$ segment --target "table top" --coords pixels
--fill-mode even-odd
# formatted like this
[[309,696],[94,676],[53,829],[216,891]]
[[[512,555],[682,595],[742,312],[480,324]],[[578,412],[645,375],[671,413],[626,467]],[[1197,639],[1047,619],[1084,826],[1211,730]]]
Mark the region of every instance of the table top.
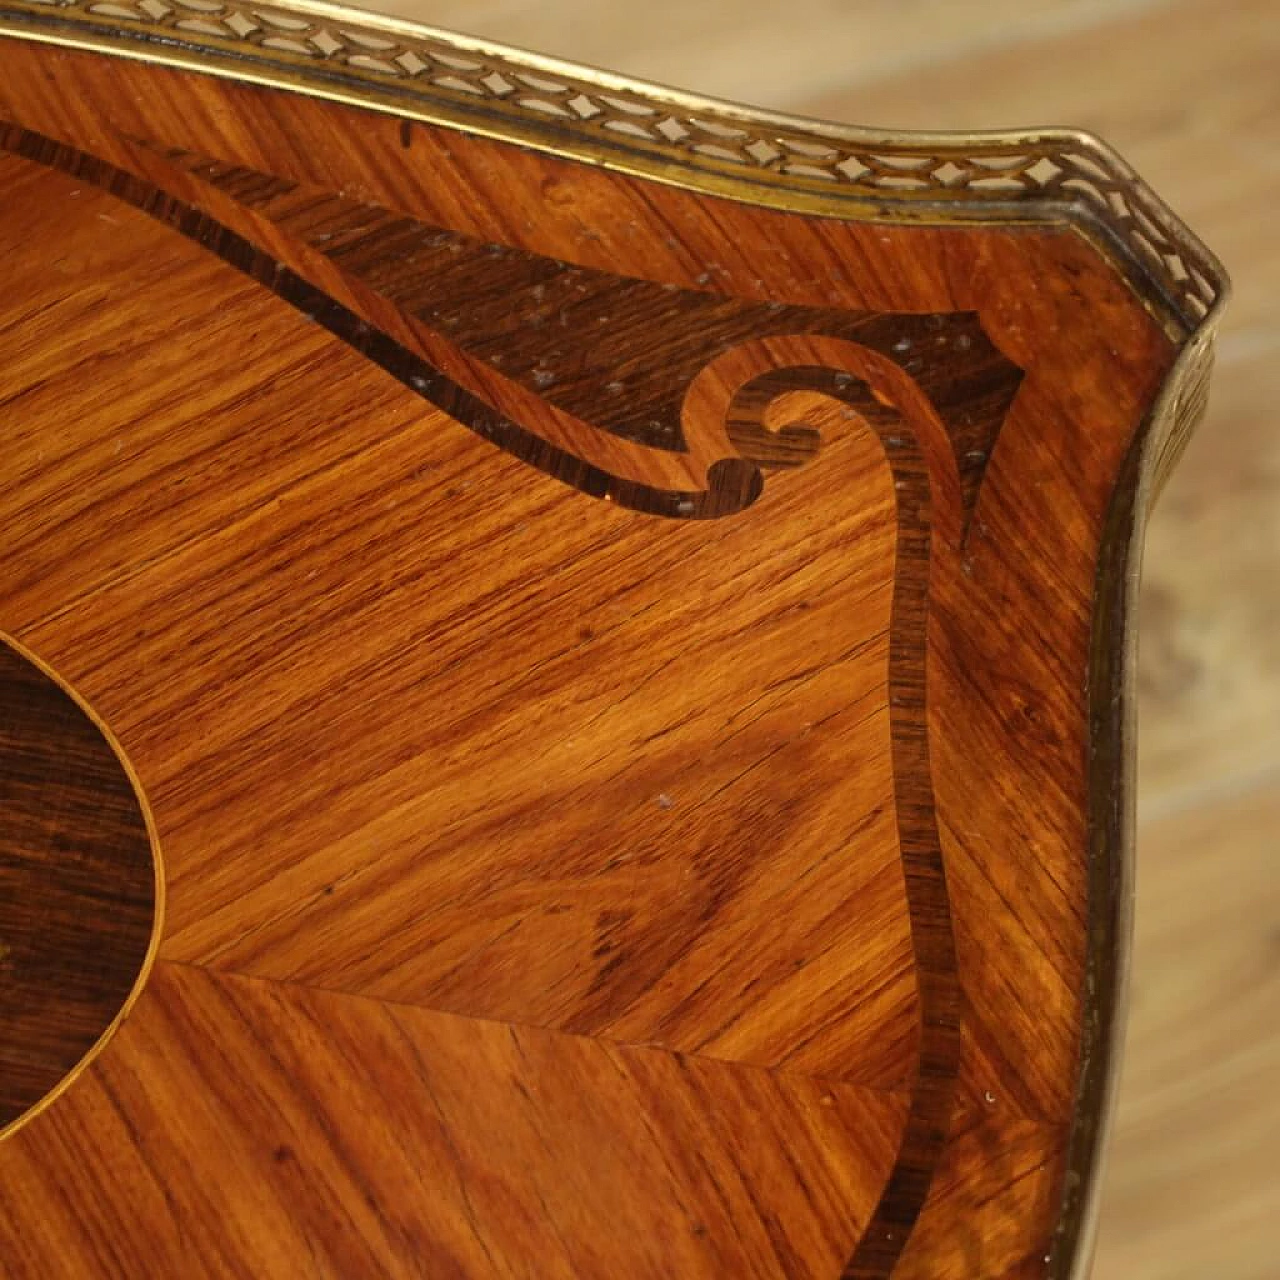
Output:
[[0,805],[7,898],[0,908],[0,1254],[13,1275],[279,1275],[786,1275],[1022,1277],[1082,1275],[1123,990],[1128,898],[1129,616],[1142,514],[1198,416],[1225,282],[1217,263],[1104,145],[1073,131],[973,138],[884,137],[749,112],[314,5],[276,13],[168,5],[106,22],[89,7],[0,6],[5,262],[0,632]]

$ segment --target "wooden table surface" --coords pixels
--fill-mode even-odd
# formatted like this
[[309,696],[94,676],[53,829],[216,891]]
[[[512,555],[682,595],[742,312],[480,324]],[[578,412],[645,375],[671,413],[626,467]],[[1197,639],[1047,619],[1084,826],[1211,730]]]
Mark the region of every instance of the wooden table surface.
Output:
[[1280,1253],[1280,1184],[1274,1176],[1274,1153],[1280,1143],[1280,881],[1273,871],[1280,821],[1280,437],[1271,403],[1280,391],[1280,241],[1273,224],[1280,193],[1280,8],[1271,0],[909,0],[892,5],[793,0],[786,7],[724,0],[649,0],[643,5],[609,6],[586,0],[377,0],[381,10],[737,100],[871,126],[961,129],[1075,123],[1109,139],[1224,259],[1237,288],[1223,329],[1211,409],[1148,527],[1140,657],[1139,892],[1133,1002],[1123,1088],[1105,1190],[1096,1280],[1267,1280]]
[[[113,883],[117,967],[109,1015],[138,964],[151,919],[165,918],[159,961],[112,1057],[93,1063],[71,1095],[5,1144],[0,1275],[44,1277],[50,1258],[96,1273],[109,1253],[127,1275],[182,1273],[189,1233],[217,1222],[241,1275],[274,1274],[303,1249],[273,1192],[290,1185],[296,1151],[314,1147],[315,1185],[355,1191],[353,1232],[307,1201],[334,1274],[380,1273],[418,1228],[385,1233],[374,1218],[406,1173],[388,1153],[406,1134],[447,1163],[488,1167],[482,1137],[492,1128],[515,1132],[522,1111],[577,1119],[530,1128],[556,1209],[530,1216],[508,1202],[505,1183],[462,1178],[460,1197],[418,1206],[457,1226],[459,1257],[529,1255],[522,1232],[552,1222],[556,1236],[533,1247],[607,1273],[631,1237],[658,1242],[654,1274],[746,1274],[751,1235],[730,1212],[718,1226],[700,1209],[687,1236],[654,1235],[639,1218],[621,1231],[601,1187],[633,1183],[640,1217],[660,1174],[623,1142],[600,1143],[584,1102],[646,1067],[595,1072],[613,1050],[564,1048],[628,1017],[624,1038],[647,1063],[659,1023],[677,1053],[694,1044],[724,1046],[728,1063],[797,1067],[807,1082],[842,1075],[827,1095],[751,1099],[713,1088],[777,1125],[780,1151],[815,1136],[795,1116],[815,1117],[868,1149],[838,1151],[800,1214],[760,1212],[792,1226],[789,1271],[847,1258],[847,1224],[867,1223],[846,1275],[881,1275],[895,1266],[919,1217],[907,1275],[1039,1274],[1071,1110],[1083,964],[1080,858],[1054,861],[1054,850],[1082,849],[1084,701],[1052,699],[1038,759],[1049,786],[1018,769],[1004,723],[958,677],[975,653],[1010,664],[1007,681],[1047,687],[1034,668],[1041,652],[1081,671],[1093,563],[1081,555],[1100,522],[1105,479],[1168,361],[1168,338],[1138,302],[1070,240],[1021,227],[979,258],[980,233],[928,229],[915,238],[931,270],[895,278],[887,302],[875,273],[817,275],[814,293],[763,305],[803,248],[780,214],[735,209],[730,235],[745,266],[655,269],[633,234],[596,247],[561,196],[559,162],[475,137],[443,140],[432,130],[296,99],[277,117],[268,94],[132,63],[101,73],[97,54],[41,54],[4,42],[0,167],[10,329],[21,336],[6,372],[24,389],[7,476],[0,476],[13,572],[5,584],[6,630],[19,646],[0,655],[7,701],[37,707],[55,736],[8,735],[15,805],[34,851],[82,842],[81,822],[93,827],[90,853],[132,869]],[[1266,223],[1277,173],[1280,31],[1274,0],[911,0],[889,5],[374,1],[381,9],[641,76],[811,116],[889,128],[1084,126],[1109,139],[1219,253],[1239,284],[1220,348],[1212,411],[1152,522],[1143,615],[1138,945],[1129,1058],[1107,1189],[1097,1279],[1273,1276],[1279,1218],[1273,1161],[1280,1109],[1267,1093],[1280,1065],[1276,880],[1266,856],[1280,827],[1280,433],[1267,429],[1263,401],[1275,366],[1277,251]],[[636,512],[739,515],[761,494],[757,466],[806,464],[813,485],[833,484],[837,461],[871,494],[865,445],[879,439],[894,486],[855,506],[867,527],[834,523],[819,535],[841,545],[882,546],[873,537],[894,497],[901,533],[891,610],[887,579],[857,571],[867,632],[850,652],[830,653],[831,669],[887,663],[884,715],[864,714],[862,684],[825,739],[841,761],[861,752],[860,809],[825,805],[818,793],[762,809],[800,866],[858,825],[865,873],[876,886],[897,885],[875,860],[901,848],[905,902],[886,900],[866,944],[844,958],[863,967],[793,1000],[794,982],[818,981],[825,953],[811,945],[828,896],[774,891],[797,877],[775,863],[743,883],[759,904],[786,904],[771,921],[776,981],[727,1018],[713,983],[618,995],[630,976],[616,963],[631,945],[633,856],[611,858],[607,845],[589,938],[551,894],[556,943],[505,926],[502,912],[472,921],[473,892],[508,856],[505,824],[536,808],[547,847],[595,820],[565,792],[548,806],[548,779],[609,761],[592,698],[634,681],[659,647],[641,609],[629,640],[607,650],[602,682],[565,694],[552,658],[614,625],[603,586],[591,613],[548,610],[518,658],[585,717],[569,757],[526,756],[532,741],[499,716],[504,697],[517,698],[503,667],[476,667],[470,683],[457,674],[476,648],[447,612],[468,602],[490,579],[459,557],[433,559],[440,510],[387,501],[329,503],[325,478],[308,490],[312,509],[252,487],[249,522],[232,519],[239,480],[223,484],[222,419],[205,398],[225,393],[236,405],[242,366],[274,361],[270,395],[283,423],[301,413],[290,389],[296,368],[321,360],[344,396],[326,407],[325,422],[370,422],[370,395],[399,423],[406,396],[485,438],[457,436],[457,462],[497,523],[473,527],[474,546],[558,558],[530,529],[538,486],[509,502],[504,468],[533,465],[575,488],[609,498],[573,521],[556,519],[605,568],[606,585],[634,547],[610,523]],[[557,314],[602,335],[590,348],[600,368],[619,366],[607,335],[616,311],[663,316],[662,378],[681,384],[707,363],[704,349],[735,327],[777,315],[778,334],[696,384],[708,423],[688,436],[688,459],[672,461],[665,383],[638,382],[600,435],[573,416],[606,390],[592,362],[546,365],[546,337],[496,352],[484,344],[504,279],[502,319],[532,334]],[[5,989],[58,1036],[25,1040],[4,1104],[20,1112],[80,1053],[104,1016],[103,963],[85,972],[78,903],[98,893],[95,874],[53,883],[68,929],[18,919],[17,942],[50,963],[38,972],[18,955],[17,972],[46,980],[64,997],[68,1015],[49,1021],[24,987]],[[725,690],[674,666],[645,695],[685,713],[643,740],[655,762],[691,751],[726,691],[752,688],[755,673],[727,650],[717,654],[692,623],[714,613],[725,637],[752,647],[766,615],[757,591],[729,589],[691,606],[689,672],[705,657]],[[981,875],[957,878],[949,901],[933,825],[915,787],[937,725],[958,726],[935,776],[943,820],[982,787],[972,762],[1001,759],[1011,781],[963,832],[948,827],[968,857],[982,851]],[[874,360],[922,342],[923,322],[955,394],[926,446]],[[782,538],[786,557],[741,568],[741,548],[713,520],[687,522],[662,544],[694,582],[701,549],[729,555],[739,579],[825,582],[804,538]],[[40,354],[148,342],[165,325],[185,334],[182,367],[161,366],[141,390],[152,413],[82,358],[48,376]],[[575,169],[572,200],[591,213],[590,226],[635,228],[631,179]],[[847,982],[880,997],[890,1033],[853,1064],[840,1055],[857,1019],[826,1015]],[[364,440],[358,474],[403,482],[407,494],[423,479],[413,431]],[[1107,389],[1051,423],[1008,410],[1019,378]],[[403,1036],[443,1074],[428,1089],[434,1112],[405,1081],[419,1079],[400,1050],[370,1056],[381,1076],[360,1076],[342,1045]],[[1041,548],[1040,567],[1013,582],[1001,549],[1026,546],[1036,504],[1064,503],[1063,539]],[[396,1098],[396,1118],[343,1127],[337,1146],[315,1101],[336,1079],[363,1117],[368,1099]],[[661,770],[643,780],[654,804],[608,812],[646,850],[679,789]],[[1002,496],[970,559],[962,548],[992,446],[987,430],[1009,416],[1013,444],[991,468],[990,491]],[[833,416],[822,434],[765,429],[769,403],[780,394],[817,398]],[[1022,896],[1036,927],[980,950],[1002,883]],[[995,648],[948,624],[957,604],[997,582],[1001,606],[974,613],[1010,642]],[[462,723],[469,737],[433,774],[427,809],[396,787]],[[846,348],[842,308],[868,312],[862,343],[881,355],[834,379],[822,369]],[[361,846],[376,791],[406,801],[377,844],[386,866],[343,850]],[[120,1149],[147,1157],[130,1175],[117,1155],[114,1226],[94,1210],[104,1186],[95,1153]],[[458,832],[473,857],[417,859],[415,813],[424,829]],[[83,507],[78,467],[121,456],[111,475],[135,477]],[[665,190],[659,203],[695,249],[704,232],[693,196]],[[422,671],[386,661],[383,650],[428,617],[432,646],[415,649]],[[309,426],[294,433],[307,447],[269,454],[291,486],[298,460],[324,471]],[[918,611],[936,598],[942,645],[910,649]],[[713,269],[734,277],[746,300],[714,305],[698,292]],[[552,1091],[519,1089],[510,1124],[489,1106],[512,1072]],[[58,775],[62,809],[31,803],[52,759],[77,761]],[[362,767],[338,794],[325,770],[358,739]],[[784,487],[751,509],[764,522],[771,512],[808,531]],[[468,282],[455,312],[434,292],[447,260]],[[1036,282],[1038,329],[1010,302],[1021,272]],[[693,921],[639,911],[640,944]],[[843,223],[846,261],[862,261],[875,228]],[[725,911],[727,955],[746,954],[747,916]],[[343,545],[375,548],[379,569],[350,575]],[[105,316],[85,279],[101,276],[107,297],[146,296]],[[476,800],[472,776],[509,778],[499,804]],[[780,1165],[760,1165],[747,1185],[800,1186]],[[153,891],[148,850],[163,843],[167,908]],[[703,869],[716,911],[726,903],[727,864]],[[243,785],[262,757],[307,765]],[[736,756],[708,800],[733,808]],[[447,209],[454,191],[498,190],[503,197]],[[890,1176],[882,1205],[849,1171]],[[302,692],[297,670],[322,667],[323,698]],[[916,997],[893,976],[909,971],[906,922],[920,978]],[[45,429],[65,419],[64,452],[46,458]],[[741,1124],[730,1105],[715,1112],[730,1148]],[[252,461],[261,442],[251,430],[226,457]],[[600,969],[588,987],[575,959],[588,946]],[[938,313],[876,326],[885,308]],[[490,225],[524,202],[523,232]],[[663,1125],[645,1130],[636,1152],[661,1148]],[[972,1238],[943,1240],[939,1223],[958,1219]],[[934,494],[938,459],[963,466]],[[909,1095],[899,1087],[912,1052],[921,1068]],[[422,1005],[380,1023],[374,1005]],[[949,1125],[952,1086],[971,1127]],[[258,846],[269,810],[278,829],[267,854]],[[423,947],[384,943],[410,924]],[[1031,466],[1035,487],[1013,486],[1011,468]],[[297,547],[325,548],[326,577]],[[667,1115],[678,1143],[691,1140],[676,1108]],[[541,424],[531,437],[512,422],[535,411]],[[824,613],[799,628],[829,640]],[[927,721],[915,692],[932,671]],[[234,585],[200,594],[211,570]],[[796,382],[778,382],[772,343]],[[290,583],[309,622],[293,625]],[[1039,646],[1027,642],[1051,616],[1054,630]],[[869,424],[865,439],[844,434],[846,421]],[[202,653],[222,654],[220,669],[200,664]],[[1076,335],[1073,343],[1040,341],[1045,333]]]

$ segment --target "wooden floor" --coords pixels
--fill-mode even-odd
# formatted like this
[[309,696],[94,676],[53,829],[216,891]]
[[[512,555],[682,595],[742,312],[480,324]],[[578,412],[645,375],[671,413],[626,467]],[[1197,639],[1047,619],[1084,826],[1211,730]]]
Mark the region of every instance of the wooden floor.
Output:
[[849,122],[907,128],[966,128],[1074,124],[1099,132],[1114,143],[1225,260],[1237,287],[1222,339],[1211,411],[1150,525],[1142,614],[1139,893],[1133,1004],[1122,1099],[1106,1186],[1096,1280],[1267,1280],[1280,1257],[1280,1183],[1274,1174],[1280,1127],[1280,889],[1274,863],[1280,838],[1280,426],[1271,404],[1280,391],[1280,238],[1274,226],[1280,198],[1280,13],[1273,0],[919,0],[893,4],[793,0],[784,7],[717,0],[653,0],[619,7],[590,0],[376,0],[374,7],[712,94]]

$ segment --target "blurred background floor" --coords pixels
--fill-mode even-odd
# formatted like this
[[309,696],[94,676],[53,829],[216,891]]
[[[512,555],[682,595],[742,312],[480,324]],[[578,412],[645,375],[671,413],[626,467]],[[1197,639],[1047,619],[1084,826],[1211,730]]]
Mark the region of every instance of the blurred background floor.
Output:
[[1095,1280],[1271,1280],[1280,1273],[1280,770],[1280,424],[1272,412],[1280,382],[1280,7],[1275,0],[797,0],[782,5],[723,0],[364,0],[367,6],[713,95],[845,122],[894,128],[967,129],[1077,124],[1110,140],[1226,262],[1236,287],[1222,335],[1211,410],[1150,522],[1141,613],[1138,906],[1133,998],[1121,1101],[1103,1194],[1103,1219]]

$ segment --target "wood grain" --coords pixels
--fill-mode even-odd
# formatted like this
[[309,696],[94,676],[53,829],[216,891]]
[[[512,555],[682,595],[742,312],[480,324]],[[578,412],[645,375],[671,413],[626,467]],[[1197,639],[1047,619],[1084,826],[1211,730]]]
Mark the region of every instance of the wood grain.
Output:
[[[804,216],[681,191],[451,131],[210,78],[7,42],[0,49],[7,202],[0,225],[13,282],[0,321],[7,357],[1,427],[14,468],[0,489],[0,538],[11,551],[0,622],[68,676],[112,725],[151,799],[168,869],[169,916],[155,975],[117,1040],[68,1095],[0,1147],[14,1274],[46,1274],[55,1239],[65,1275],[91,1274],[105,1257],[130,1273],[315,1274],[699,1274],[975,1277],[1043,1274],[1064,1191],[1083,1025],[1088,884],[1086,669],[1104,527],[1122,467],[1176,348],[1125,282],[1069,227],[897,227]],[[106,1160],[127,1161],[129,1195],[101,1197]]]
[[[1124,1088],[1109,1169],[1098,1275],[1154,1275],[1157,1264],[1171,1280],[1188,1280],[1199,1272],[1210,1249],[1223,1275],[1264,1278],[1271,1266],[1275,1188],[1265,1169],[1279,1135],[1272,1084],[1280,1067],[1280,1046],[1274,1036],[1277,983],[1274,922],[1280,909],[1271,861],[1280,803],[1276,787],[1245,786],[1149,823],[1143,828],[1144,848],[1153,852],[1140,870],[1134,987]],[[1204,1238],[1215,1224],[1224,1228],[1212,1244]]]
[[158,908],[151,842],[144,814],[125,768],[92,719],[57,682],[9,644],[0,639],[0,1024],[0,1131],[40,1103],[74,1070],[117,1019],[144,968]]
[[[838,1271],[851,1227],[868,1215],[890,1159],[902,1108],[880,1091],[344,996],[162,963],[99,1071],[5,1145],[0,1245],[9,1275],[89,1274],[102,1264],[130,1275],[551,1275],[767,1275]],[[103,1206],[93,1183],[108,1170],[120,1193]],[[87,1151],[106,1168],[83,1171]],[[756,1135],[745,1161],[742,1132]],[[193,1167],[228,1175],[192,1178]]]

